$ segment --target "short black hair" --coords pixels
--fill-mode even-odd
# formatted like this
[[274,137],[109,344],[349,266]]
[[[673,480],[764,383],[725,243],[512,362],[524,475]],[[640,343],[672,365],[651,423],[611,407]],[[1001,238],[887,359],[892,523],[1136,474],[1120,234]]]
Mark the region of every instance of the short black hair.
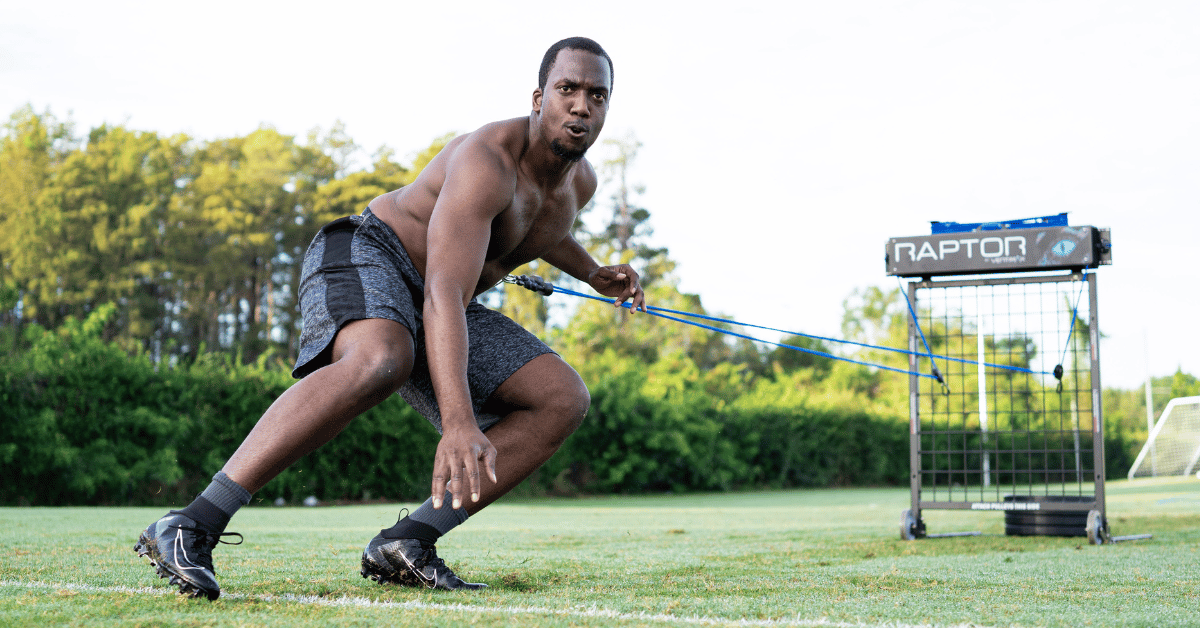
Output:
[[559,41],[554,44],[546,51],[541,64],[538,81],[539,89],[544,89],[552,66],[561,50],[566,49],[582,50],[601,56],[607,60],[610,72],[610,93],[614,77],[613,63],[607,52],[594,40],[584,37],[570,37]]

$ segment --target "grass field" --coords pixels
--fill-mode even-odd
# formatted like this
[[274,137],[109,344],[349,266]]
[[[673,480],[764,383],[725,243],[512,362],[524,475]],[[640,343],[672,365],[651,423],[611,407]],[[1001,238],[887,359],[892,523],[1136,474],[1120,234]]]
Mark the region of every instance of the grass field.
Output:
[[462,594],[380,586],[358,576],[359,555],[368,538],[394,521],[399,505],[296,508],[254,507],[239,513],[230,528],[246,535],[243,546],[219,546],[214,557],[224,594],[214,603],[177,597],[131,549],[140,530],[163,513],[155,508],[0,508],[0,625],[261,626],[321,625],[340,626],[663,626],[724,625],[769,626],[1200,626],[1200,480],[1175,479],[1109,483],[1107,505],[1113,534],[1153,533],[1153,540],[1090,547],[1084,538],[1005,537],[1001,513],[925,511],[930,533],[979,529],[983,537],[899,541],[899,518],[909,499],[906,489],[813,490],[763,493],[500,502],[441,540],[438,551],[465,579],[490,583],[486,593]]

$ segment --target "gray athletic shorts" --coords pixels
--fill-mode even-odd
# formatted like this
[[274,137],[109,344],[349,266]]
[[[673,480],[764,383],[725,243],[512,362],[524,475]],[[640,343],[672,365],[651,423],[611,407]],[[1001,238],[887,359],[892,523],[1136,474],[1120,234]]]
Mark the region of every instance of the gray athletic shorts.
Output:
[[[422,317],[424,283],[396,234],[367,208],[362,215],[339,219],[323,227],[313,240],[305,256],[299,290],[303,327],[300,342],[300,353],[292,376],[300,378],[330,363],[333,341],[340,328],[350,321],[371,318],[391,319],[405,326],[412,334],[415,351],[413,371],[398,393],[441,432],[441,420],[427,363]],[[482,412],[483,404],[503,382],[529,361],[552,350],[513,320],[472,300],[466,309],[469,345],[468,384],[477,421],[483,431],[497,423],[502,417]]]

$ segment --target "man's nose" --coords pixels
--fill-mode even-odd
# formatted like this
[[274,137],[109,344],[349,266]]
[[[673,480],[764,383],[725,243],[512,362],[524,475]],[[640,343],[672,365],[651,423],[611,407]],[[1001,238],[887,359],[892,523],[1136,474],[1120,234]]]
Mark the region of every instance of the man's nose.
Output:
[[581,91],[573,94],[570,100],[570,113],[584,117],[590,116],[590,108],[588,103],[586,94]]

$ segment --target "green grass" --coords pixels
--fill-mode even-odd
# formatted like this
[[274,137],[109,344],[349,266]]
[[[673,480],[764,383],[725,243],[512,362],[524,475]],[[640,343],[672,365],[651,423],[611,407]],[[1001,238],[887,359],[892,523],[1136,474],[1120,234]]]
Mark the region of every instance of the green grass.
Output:
[[461,594],[379,586],[358,576],[359,555],[367,539],[394,521],[399,506],[296,508],[253,507],[238,514],[230,528],[246,536],[243,546],[219,546],[214,555],[224,594],[216,603],[180,598],[132,550],[138,531],[163,513],[155,508],[0,508],[0,625],[259,626],[323,625],[638,626],[702,625],[741,622],[751,625],[832,625],[1151,626],[1200,626],[1200,479],[1110,482],[1107,504],[1113,534],[1153,533],[1153,540],[1090,547],[1083,538],[1005,537],[1002,513],[925,511],[930,533],[980,529],[982,537],[899,541],[899,518],[909,499],[905,489],[813,490],[763,493],[500,502],[442,540],[438,551],[465,579],[490,583],[486,593]]

